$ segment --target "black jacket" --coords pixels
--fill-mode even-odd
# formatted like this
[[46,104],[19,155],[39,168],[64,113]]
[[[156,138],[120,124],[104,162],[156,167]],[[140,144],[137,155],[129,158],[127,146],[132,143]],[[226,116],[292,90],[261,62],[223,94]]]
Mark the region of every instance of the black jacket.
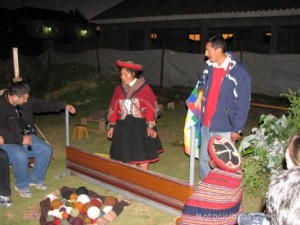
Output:
[[59,112],[64,109],[67,104],[68,103],[60,101],[52,100],[44,100],[30,96],[27,102],[20,106],[19,107],[19,113],[17,108],[9,103],[7,96],[9,95],[6,90],[0,97],[0,135],[4,137],[5,144],[22,144],[23,140],[22,134],[20,132],[22,128],[20,124],[20,112],[24,121],[24,122],[32,128],[32,133],[36,135],[36,130],[34,125],[34,121],[33,114],[36,113],[40,113]]

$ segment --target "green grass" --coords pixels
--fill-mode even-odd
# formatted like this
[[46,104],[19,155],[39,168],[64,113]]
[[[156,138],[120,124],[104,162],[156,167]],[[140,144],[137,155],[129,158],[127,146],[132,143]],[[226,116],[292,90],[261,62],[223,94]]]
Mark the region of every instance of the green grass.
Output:
[[[46,191],[38,191],[32,188],[33,194],[32,198],[26,199],[19,196],[14,189],[14,180],[13,171],[11,167],[11,180],[13,205],[9,208],[2,208],[0,212],[1,224],[7,224],[22,225],[26,224],[31,225],[39,224],[39,202],[48,194],[63,186],[76,188],[81,186],[85,186],[101,195],[112,195],[120,199],[124,198],[118,194],[114,193],[101,187],[73,176],[58,177],[64,173],[66,168],[65,159],[65,127],[64,112],[56,115],[44,115],[36,116],[36,123],[53,147],[53,159],[50,163],[46,178],[46,182],[50,188]],[[175,110],[169,110],[165,109],[158,121],[158,130],[165,151],[160,156],[160,161],[150,165],[150,170],[184,180],[188,180],[189,166],[189,158],[183,153],[183,130],[186,111],[185,106],[180,106],[179,102],[186,99],[191,88],[177,88],[169,89],[154,88],[156,92],[161,97],[161,103],[165,103],[169,101],[176,101]],[[78,113],[74,116],[70,116],[70,127],[81,122],[79,118],[87,116],[93,112],[103,110],[107,110],[113,90],[117,81],[112,79],[108,80],[101,78],[90,77],[82,81],[78,81],[70,83],[62,89],[48,94],[46,98],[52,98],[63,99],[76,106]],[[140,203],[133,201],[131,205],[124,208],[123,213],[114,221],[110,224],[117,225],[135,224],[152,225],[165,225],[174,224],[174,216]],[[106,137],[106,133],[101,133],[89,132],[90,139],[83,138],[80,142],[76,139],[71,139],[71,144],[76,146],[81,149],[91,152],[98,153],[109,153],[110,142]],[[245,133],[250,133],[252,127],[257,125],[258,118],[261,113],[261,109],[257,109],[250,112]],[[252,200],[245,198],[244,205],[244,211],[256,211],[260,209],[262,203],[257,204]],[[198,174],[198,161],[196,161],[195,176],[195,183],[199,181]],[[96,124],[91,123],[87,124],[90,129],[96,129]]]
[[[53,159],[49,166],[46,178],[46,182],[49,188],[47,191],[39,191],[31,187],[33,193],[33,197],[28,199],[20,197],[14,189],[14,182],[13,171],[11,167],[11,175],[12,195],[13,205],[9,208],[2,208],[0,212],[1,220],[2,220],[1,224],[7,224],[22,225],[26,224],[30,225],[39,224],[39,203],[47,194],[52,192],[63,186],[73,187],[76,188],[82,186],[84,186],[102,195],[111,195],[116,197],[121,200],[124,197],[86,181],[73,176],[60,176],[64,175],[66,166],[65,161],[65,141],[64,114],[59,115],[37,116],[36,122],[53,148]],[[120,225],[129,224],[140,224],[142,220],[144,225],[149,225],[159,224],[164,225],[173,223],[174,216],[137,202],[133,201],[131,205],[124,208],[124,210],[118,218],[110,224]],[[90,140],[82,139],[81,141],[71,139],[71,144],[92,152],[108,153],[110,142],[105,138],[105,134],[90,133]],[[79,118],[76,116],[71,118],[71,124],[76,123]]]

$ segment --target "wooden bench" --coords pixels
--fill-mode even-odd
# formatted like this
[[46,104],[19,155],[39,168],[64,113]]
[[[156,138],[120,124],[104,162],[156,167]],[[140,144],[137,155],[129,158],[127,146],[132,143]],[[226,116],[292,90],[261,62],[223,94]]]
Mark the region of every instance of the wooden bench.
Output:
[[98,111],[100,112],[95,112],[90,115],[91,116],[81,118],[81,124],[84,125],[88,126],[88,124],[89,122],[96,123],[98,124],[97,129],[91,129],[89,128],[90,131],[100,133],[104,133],[106,130],[106,123],[105,118],[107,114],[107,112],[105,111]]

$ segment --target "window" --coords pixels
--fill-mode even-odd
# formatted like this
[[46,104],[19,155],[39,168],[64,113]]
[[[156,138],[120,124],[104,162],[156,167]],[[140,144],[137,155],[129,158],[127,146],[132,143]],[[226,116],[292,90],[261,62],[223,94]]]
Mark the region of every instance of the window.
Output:
[[101,30],[101,29],[100,25],[96,25],[96,34],[99,35]]
[[157,33],[151,33],[151,42],[152,44],[156,44],[158,40],[158,36]]
[[228,39],[232,39],[234,35],[233,33],[223,33],[222,36],[225,40]]
[[201,35],[196,33],[192,33],[194,34],[189,34],[189,41],[191,41],[200,42],[201,38]]
[[152,40],[156,40],[157,38],[157,33],[151,33],[151,38]]
[[265,36],[271,36],[273,34],[271,32],[267,32],[266,31]]
[[263,39],[264,43],[270,43],[271,42],[271,38],[272,34],[271,32],[265,32],[264,34],[264,38]]

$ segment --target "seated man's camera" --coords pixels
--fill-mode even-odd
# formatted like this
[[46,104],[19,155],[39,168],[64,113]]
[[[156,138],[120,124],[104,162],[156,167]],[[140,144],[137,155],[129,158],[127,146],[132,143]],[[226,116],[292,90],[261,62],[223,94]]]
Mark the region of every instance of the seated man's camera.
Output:
[[29,125],[25,125],[27,126],[21,128],[20,133],[23,135],[29,135],[33,133],[34,133],[34,129]]

